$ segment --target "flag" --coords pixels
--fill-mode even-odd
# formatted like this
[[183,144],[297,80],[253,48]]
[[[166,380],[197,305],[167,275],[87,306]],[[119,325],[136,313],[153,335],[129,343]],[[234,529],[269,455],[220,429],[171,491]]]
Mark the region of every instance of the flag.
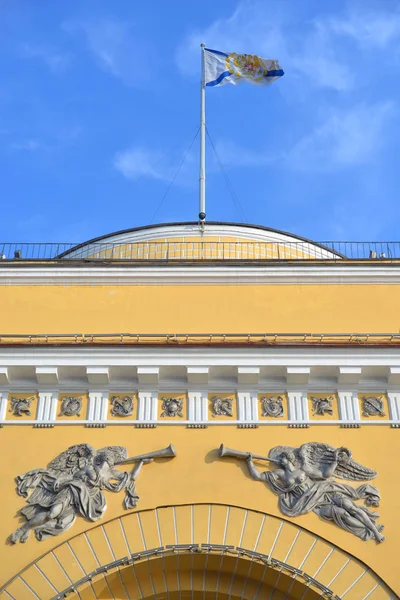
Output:
[[236,85],[246,82],[261,86],[270,84],[285,74],[276,60],[264,59],[255,55],[232,53],[228,54],[220,51],[205,48],[204,53],[205,85],[210,86],[222,85],[229,83]]

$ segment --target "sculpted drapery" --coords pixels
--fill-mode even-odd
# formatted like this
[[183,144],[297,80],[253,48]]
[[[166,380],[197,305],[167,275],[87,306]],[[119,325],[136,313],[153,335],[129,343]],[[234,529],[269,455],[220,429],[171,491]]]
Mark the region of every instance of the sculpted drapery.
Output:
[[118,492],[125,490],[124,508],[130,509],[135,507],[139,498],[135,483],[143,465],[154,460],[150,458],[144,458],[138,462],[130,473],[119,471],[114,467],[128,458],[126,447],[118,446],[110,446],[97,450],[87,444],[78,444],[71,447],[57,457],[44,469],[35,469],[16,478],[17,493],[27,499],[27,506],[20,511],[27,521],[13,533],[10,539],[13,543],[26,541],[32,529],[37,539],[41,540],[49,536],[59,535],[72,526],[77,516],[81,516],[92,522],[101,518],[106,508],[106,499],[103,491]]

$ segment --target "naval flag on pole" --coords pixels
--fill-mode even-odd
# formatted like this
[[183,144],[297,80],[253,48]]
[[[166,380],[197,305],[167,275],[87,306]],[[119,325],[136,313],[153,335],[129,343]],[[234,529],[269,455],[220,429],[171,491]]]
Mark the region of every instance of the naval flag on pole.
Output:
[[216,50],[204,48],[205,85],[210,86],[214,86],[223,85],[229,83],[236,85],[247,82],[260,86],[268,85],[283,76],[284,72],[278,64],[277,60],[265,59],[255,55],[232,53],[227,53]]
[[247,81],[254,85],[263,86],[269,85],[284,75],[284,73],[277,60],[265,59],[255,55],[232,53],[227,53],[206,48],[205,44],[201,44],[202,72],[200,90],[200,158],[199,181],[199,220],[202,228],[206,219],[205,204],[205,186],[206,182],[205,161],[206,122],[205,103],[205,94],[206,86],[219,86],[228,83],[237,85]]

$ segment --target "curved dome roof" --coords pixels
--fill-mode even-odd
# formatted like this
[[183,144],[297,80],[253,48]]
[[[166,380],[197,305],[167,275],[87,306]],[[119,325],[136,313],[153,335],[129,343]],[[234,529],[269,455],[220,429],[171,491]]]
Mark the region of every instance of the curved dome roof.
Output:
[[319,244],[302,237],[262,226],[223,222],[207,222],[202,230],[197,222],[181,222],[145,226],[119,231],[95,238],[76,246],[61,256],[70,258],[139,259],[214,259],[302,259],[341,258],[337,253]]

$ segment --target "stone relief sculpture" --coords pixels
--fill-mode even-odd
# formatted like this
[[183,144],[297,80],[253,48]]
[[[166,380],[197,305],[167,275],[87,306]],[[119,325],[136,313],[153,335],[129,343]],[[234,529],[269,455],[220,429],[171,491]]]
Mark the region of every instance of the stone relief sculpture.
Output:
[[133,396],[112,396],[111,401],[112,407],[110,412],[113,416],[117,416],[124,417],[132,415],[134,410],[133,401]]
[[31,416],[31,412],[30,410],[31,404],[35,398],[34,397],[28,398],[19,398],[11,397],[11,407],[8,412],[12,412],[14,416],[21,417],[25,415],[27,416]]
[[[268,457],[257,456],[250,453],[230,449],[221,444],[219,451],[220,457],[231,457],[247,460],[249,472],[253,479],[264,482],[279,498],[279,506],[282,513],[290,517],[295,517],[306,514],[312,511],[325,520],[331,521],[343,529],[365,540],[374,539],[378,542],[383,542],[385,538],[382,534],[383,526],[376,523],[379,515],[368,507],[379,507],[380,495],[378,489],[369,483],[361,485],[356,488],[335,479],[355,481],[367,481],[376,477],[376,472],[356,462],[352,457],[351,451],[345,447],[335,448],[325,443],[309,442],[298,448],[287,446],[276,446],[270,450]],[[253,460],[266,460],[276,466],[275,470],[260,472],[255,466]],[[364,500],[365,506],[356,505],[357,500]]]
[[221,398],[214,396],[212,399],[213,416],[222,416],[222,415],[231,417],[233,414],[232,408],[233,400],[229,398]]
[[82,398],[78,397],[63,397],[61,400],[60,416],[80,416],[80,412],[82,408]]
[[[131,509],[135,507],[139,498],[136,491],[136,481],[143,466],[158,458],[176,457],[176,451],[172,445],[164,449],[129,458],[126,448],[121,446],[107,446],[98,450],[88,444],[82,443],[68,448],[48,464],[47,468],[35,469],[16,477],[17,493],[26,499],[27,505],[19,511],[27,521],[10,536],[11,543],[26,542],[32,529],[38,541],[63,533],[72,526],[78,514],[92,522],[100,519],[106,509],[106,499],[103,491],[118,492],[125,490],[124,509]],[[136,463],[131,472],[118,471],[116,467],[131,463]]]
[[161,417],[174,417],[178,416],[182,418],[183,416],[183,399],[174,398],[170,398],[162,397],[162,410]]
[[367,417],[372,416],[385,416],[383,400],[381,397],[363,397],[362,401],[363,411],[363,415]]
[[261,398],[262,408],[262,416],[268,416],[276,418],[284,415],[283,399],[280,395],[276,397],[265,397]]
[[313,415],[323,415],[327,413],[333,416],[333,396],[328,397],[320,398],[313,397],[311,398],[313,406]]

